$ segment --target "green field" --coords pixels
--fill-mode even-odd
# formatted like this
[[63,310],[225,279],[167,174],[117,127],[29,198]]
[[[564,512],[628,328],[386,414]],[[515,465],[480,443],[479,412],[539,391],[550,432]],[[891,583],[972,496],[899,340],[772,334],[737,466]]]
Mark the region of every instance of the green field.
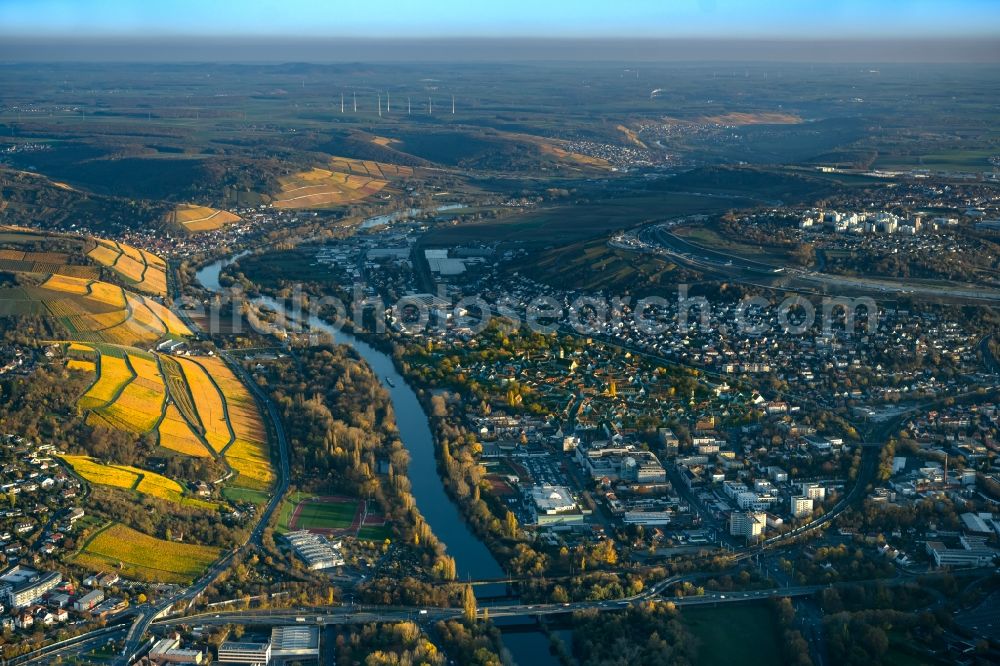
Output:
[[307,502],[299,505],[299,514],[295,525],[295,529],[343,529],[351,526],[358,509],[358,500],[342,500],[334,502]]
[[298,491],[294,493],[286,494],[278,508],[275,528],[278,533],[285,533],[291,530],[289,523],[295,508],[300,502],[316,497],[315,494]]
[[362,540],[381,541],[392,538],[392,532],[388,525],[381,526],[365,526],[360,528],[357,535],[357,538]]
[[225,498],[231,501],[238,502],[249,502],[255,504],[265,504],[269,498],[269,494],[265,492],[243,488],[228,486],[223,488],[222,493]]
[[[724,604],[716,608],[701,608],[683,609],[681,619],[699,642],[697,664],[740,664],[744,666],[769,666],[783,662],[778,636],[778,627],[772,610],[767,606],[756,604]],[[736,636],[746,637],[753,636],[753,648],[749,650],[742,640],[734,640]]]
[[554,240],[565,243],[589,238],[612,231],[634,227],[645,223],[682,217],[687,215],[719,213],[731,208],[751,205],[753,201],[743,198],[718,198],[698,196],[681,192],[660,192],[652,193],[641,191],[624,196],[571,205],[561,205],[541,208],[499,219],[467,224],[438,226],[428,233],[423,242],[429,246],[445,246],[484,241],[512,242],[551,245]]
[[677,229],[675,234],[696,245],[720,252],[746,257],[753,260],[767,263],[782,264],[787,263],[790,259],[789,248],[774,245],[766,246],[742,242],[738,239],[722,235],[717,230],[704,226],[690,226]]

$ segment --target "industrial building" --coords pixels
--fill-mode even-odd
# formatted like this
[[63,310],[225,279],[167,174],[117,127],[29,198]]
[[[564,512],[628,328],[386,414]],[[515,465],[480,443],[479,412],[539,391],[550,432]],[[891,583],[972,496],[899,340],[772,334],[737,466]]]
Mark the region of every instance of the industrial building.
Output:
[[344,559],[339,551],[340,543],[332,543],[324,537],[305,530],[300,530],[287,533],[285,537],[301,559],[306,562],[308,568],[313,570],[337,567],[344,565]]

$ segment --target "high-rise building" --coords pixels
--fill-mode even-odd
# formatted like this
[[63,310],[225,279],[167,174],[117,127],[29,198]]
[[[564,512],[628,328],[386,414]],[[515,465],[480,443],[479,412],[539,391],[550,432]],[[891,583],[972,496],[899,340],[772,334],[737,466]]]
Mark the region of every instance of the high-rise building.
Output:
[[799,518],[811,515],[813,510],[813,499],[805,496],[793,496],[790,500],[790,512],[793,517]]
[[749,541],[755,540],[763,535],[766,525],[766,513],[762,511],[734,511],[730,517],[730,535],[739,536],[745,538]]

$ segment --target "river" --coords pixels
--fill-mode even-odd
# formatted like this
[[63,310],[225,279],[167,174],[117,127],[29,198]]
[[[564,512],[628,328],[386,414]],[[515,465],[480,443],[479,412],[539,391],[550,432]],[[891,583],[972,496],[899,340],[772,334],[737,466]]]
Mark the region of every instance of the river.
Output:
[[[372,217],[365,219],[361,224],[359,228],[364,230],[383,225],[414,217],[425,212],[425,209],[415,208],[411,208],[395,212]],[[453,203],[451,204],[444,204],[429,210],[436,213],[465,208],[465,204]]]
[[[390,395],[401,440],[410,455],[408,474],[417,507],[437,538],[445,544],[450,555],[455,558],[458,580],[502,578],[505,573],[487,548],[470,529],[457,506],[446,492],[436,467],[434,442],[428,419],[414,391],[397,371],[390,357],[347,332],[338,330],[314,315],[309,315],[306,322],[311,329],[328,333],[337,343],[349,345],[367,362]],[[219,279],[222,268],[243,255],[236,255],[207,265],[196,272],[196,280],[209,291],[217,292],[221,290]],[[284,311],[274,299],[262,296],[253,300],[258,304],[280,311]],[[480,590],[488,594],[503,593],[496,586],[488,585]]]

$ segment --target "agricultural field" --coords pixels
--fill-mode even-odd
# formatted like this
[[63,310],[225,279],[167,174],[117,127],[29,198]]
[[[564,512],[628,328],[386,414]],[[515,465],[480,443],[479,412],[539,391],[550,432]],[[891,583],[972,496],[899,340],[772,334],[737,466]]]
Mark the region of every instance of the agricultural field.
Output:
[[192,233],[216,230],[227,224],[240,221],[240,217],[228,211],[192,204],[180,204],[167,215],[167,221]]
[[66,455],[61,458],[73,468],[74,472],[89,482],[96,484],[131,490],[135,489],[142,476],[142,471],[131,467],[111,465],[105,465],[87,456]]
[[190,457],[212,457],[211,453],[188,422],[181,415],[175,403],[167,406],[163,419],[160,423],[157,431],[159,445],[164,448]]
[[[125,357],[125,353],[117,348],[106,348],[104,352],[98,354],[97,369],[98,376],[96,380],[81,397],[77,403],[78,408],[83,411],[94,410],[105,406],[111,402],[123,391],[125,386],[132,381],[135,376]],[[87,350],[96,353],[96,347],[86,346]]]
[[235,485],[261,491],[271,486],[275,478],[269,455],[267,434],[255,402],[245,386],[222,360],[216,357],[201,357],[196,361],[211,377],[225,399],[226,413],[234,438],[224,452],[226,461],[238,474]]
[[167,291],[165,262],[155,254],[122,243],[101,239],[94,239],[95,247],[87,253],[88,257],[97,263],[112,270],[129,285],[145,293],[164,297]]
[[93,536],[73,559],[73,564],[93,570],[115,570],[125,577],[152,582],[174,583],[183,584],[191,582],[218,558],[220,550],[213,547],[162,540],[137,531],[119,523],[114,523]]
[[280,179],[281,191],[275,195],[273,206],[277,208],[305,208],[338,206],[362,200],[377,193],[387,185],[387,181],[378,179],[365,175],[357,175],[318,168],[308,170]]
[[67,331],[67,337],[72,340],[87,342],[134,345],[150,345],[165,337],[180,337],[192,335],[190,331],[173,312],[158,302],[108,283],[58,275],[54,275],[37,285],[0,288],[0,314],[23,314],[46,315],[56,318]]
[[100,271],[97,267],[81,265],[71,265],[67,263],[70,259],[68,254],[60,252],[33,252],[14,249],[0,249],[0,271],[21,272],[45,274],[56,274],[89,279],[99,279]]
[[[141,434],[157,431],[161,447],[194,457],[210,457],[214,454],[206,445],[203,422],[213,424],[212,441],[224,442],[213,450],[219,454],[233,438],[229,430],[221,394],[201,367],[194,361],[112,345],[87,345],[74,342],[67,350],[72,357],[68,363],[95,365],[99,376],[78,401],[78,408],[88,413],[88,422]],[[193,391],[188,379],[192,374],[196,383]],[[185,365],[193,371],[189,376],[184,370]]]
[[125,362],[133,377],[108,404],[94,409],[88,417],[88,423],[100,423],[118,429],[141,434],[153,431],[157,426],[165,409],[164,404],[167,397],[166,388],[156,357],[146,352],[128,351],[125,355]]
[[183,487],[177,481],[157,473],[132,466],[104,464],[90,457],[81,455],[62,455],[62,459],[73,468],[74,472],[90,483],[134,491],[160,499],[185,505],[214,511],[218,507],[215,503],[185,496]]
[[[333,157],[330,161],[331,169],[338,172],[355,175],[368,176],[383,179],[405,178],[412,177],[414,172],[412,167],[373,161],[338,157]],[[397,141],[384,137],[376,137],[372,142],[384,146]]]
[[[221,453],[236,438],[227,417],[225,400],[212,378],[203,366],[195,360],[186,358],[176,359],[183,374],[183,378],[192,397],[197,419],[206,440],[214,453]],[[179,411],[181,401],[177,401]]]
[[[221,457],[236,474],[232,486],[261,492],[271,487],[275,478],[270,459],[267,434],[256,404],[246,388],[227,365],[217,357],[176,357],[119,346],[103,344],[71,343],[67,348],[71,363],[78,364],[81,369],[96,368],[97,377],[76,404],[86,414],[88,423],[139,434],[156,433],[160,447],[182,455],[201,458]],[[170,498],[151,490],[147,493]],[[141,484],[137,490],[147,492]]]
[[332,157],[329,163],[329,169],[315,168],[280,179],[281,192],[275,196],[273,206],[280,208],[299,208],[337,206],[365,199],[377,193],[387,186],[390,180],[412,177],[413,173],[412,167],[367,160]]
[[71,370],[91,373],[96,372],[96,365],[94,361],[83,359],[69,359],[67,362],[66,367]]

